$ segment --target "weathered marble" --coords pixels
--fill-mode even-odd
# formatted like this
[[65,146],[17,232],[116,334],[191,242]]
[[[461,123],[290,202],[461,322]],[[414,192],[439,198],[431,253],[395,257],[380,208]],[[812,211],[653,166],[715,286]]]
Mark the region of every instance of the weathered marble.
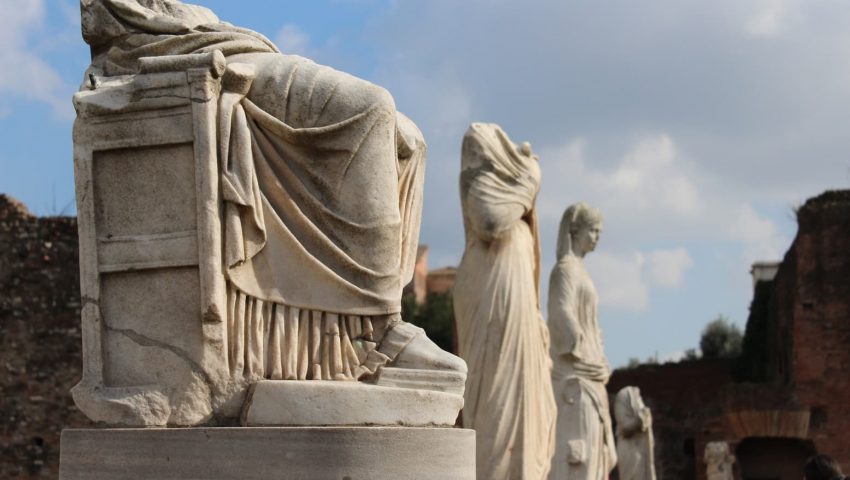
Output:
[[643,402],[638,387],[623,387],[616,395],[614,405],[614,415],[617,427],[617,451],[618,459],[617,468],[620,480],[655,480],[656,476],[654,465],[654,442],[652,428],[652,418],[650,410]]
[[534,202],[539,188],[540,170],[529,144],[515,145],[498,125],[473,123],[463,139],[460,186],[466,241],[466,248],[458,270],[453,294],[459,353],[469,366],[463,415],[463,427],[475,429],[477,434],[477,470],[479,479],[542,479],[547,475],[553,450],[556,410],[551,386],[548,353],[548,333],[539,308],[539,245],[537,219]]
[[706,476],[707,480],[734,480],[733,467],[736,458],[730,452],[729,445],[723,441],[707,442],[704,453],[704,460],[706,464]]
[[[420,224],[426,146],[415,124],[396,111],[392,98],[385,89],[297,56],[283,55],[264,36],[220,21],[209,9],[172,0],[81,0],[83,36],[92,49],[92,62],[75,97],[74,151],[80,238],[84,375],[72,392],[79,408],[94,421],[127,426],[185,426],[237,422],[249,387],[259,381],[346,381],[443,392],[440,419],[459,408],[457,385],[466,372],[464,361],[437,348],[420,329],[400,320],[401,289],[412,275]],[[415,418],[412,404],[399,418]]]
[[377,425],[394,426],[427,426],[450,427],[454,426],[458,411],[463,405],[463,396],[430,390],[369,385],[359,382],[303,381],[286,381],[262,380],[253,385],[243,406],[242,425],[247,426]]
[[557,244],[557,260],[550,277],[548,301],[548,325],[551,333],[552,381],[558,408],[556,448],[550,478],[554,480],[606,480],[616,464],[617,458],[605,385],[610,377],[610,369],[604,353],[602,334],[597,317],[598,298],[593,282],[584,265],[584,257],[595,249],[602,227],[601,212],[582,203],[569,206],[562,217]]
[[338,427],[334,428],[234,428],[64,430],[62,434],[60,480],[178,480],[193,479],[238,480],[263,480],[275,478],[298,479],[423,479],[474,480],[474,433],[470,430],[443,428]]

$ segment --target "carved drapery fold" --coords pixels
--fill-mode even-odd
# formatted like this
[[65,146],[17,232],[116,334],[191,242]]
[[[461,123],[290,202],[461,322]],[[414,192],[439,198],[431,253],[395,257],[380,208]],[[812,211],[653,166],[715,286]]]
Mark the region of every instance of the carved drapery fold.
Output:
[[228,283],[227,346],[229,371],[233,377],[254,380],[262,378],[276,380],[355,380],[374,374],[378,368],[389,363],[416,335],[423,334],[420,328],[403,323],[388,330],[378,346],[374,340],[373,321],[387,324],[388,318],[333,313],[296,307],[264,300],[249,295]]

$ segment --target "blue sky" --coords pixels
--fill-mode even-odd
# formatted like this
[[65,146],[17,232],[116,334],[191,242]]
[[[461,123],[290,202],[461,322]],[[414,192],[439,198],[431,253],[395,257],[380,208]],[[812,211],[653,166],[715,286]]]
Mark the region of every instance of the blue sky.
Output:
[[[743,326],[752,292],[748,269],[753,260],[780,259],[796,233],[792,207],[828,188],[847,188],[850,178],[850,4],[837,0],[754,0],[749,2],[681,0],[632,1],[376,0],[275,1],[271,0],[195,0],[215,11],[223,20],[264,33],[288,53],[300,54],[388,87],[399,107],[421,127],[429,146],[422,242],[431,246],[431,268],[457,264],[463,251],[463,234],[457,187],[461,138],[470,121],[499,122],[515,141],[531,141],[544,173],[539,202],[545,278],[553,263],[558,219],[567,205],[580,200],[599,206],[606,217],[601,243],[587,261],[601,295],[600,316],[611,364],[624,365],[629,357],[672,357],[697,344],[702,326],[721,313]],[[70,99],[88,62],[88,49],[79,36],[78,3],[70,0],[0,0],[0,136],[0,190],[24,201],[35,214],[74,213],[71,138],[73,115]]]

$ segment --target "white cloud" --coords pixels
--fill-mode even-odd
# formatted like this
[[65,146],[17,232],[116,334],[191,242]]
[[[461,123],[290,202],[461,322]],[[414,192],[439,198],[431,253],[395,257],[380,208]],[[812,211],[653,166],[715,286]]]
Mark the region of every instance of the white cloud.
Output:
[[[377,76],[387,81],[377,81],[393,92],[399,109],[412,118],[416,119],[416,123],[426,136],[426,141],[441,140],[448,138],[457,138],[465,132],[472,120],[471,108],[472,104],[471,95],[466,87],[450,68],[445,67],[426,72],[417,72],[410,70],[380,70]],[[440,92],[435,96],[423,95],[428,91]],[[459,151],[459,142],[457,148],[452,150]]]
[[275,38],[275,43],[283,53],[298,55],[309,57],[310,47],[310,38],[301,28],[294,24],[285,24],[279,30]]
[[643,219],[645,214],[655,218],[672,216],[682,218],[691,217],[699,211],[699,196],[690,168],[677,152],[674,142],[667,133],[648,135],[638,140],[613,168],[593,168],[584,154],[589,143],[583,138],[573,139],[561,147],[542,149],[541,161],[545,172],[558,171],[553,179],[562,179],[567,185],[547,185],[544,178],[544,193],[541,198],[546,214],[557,218],[563,210],[563,194],[566,186],[573,198],[591,201],[598,198],[605,214],[616,218],[622,215]]
[[636,252],[625,255],[616,255],[600,252],[591,254],[587,259],[587,265],[593,279],[598,292],[600,305],[631,311],[645,311],[649,306],[649,287],[643,276],[642,272],[645,262],[645,257],[641,254]]
[[[595,167],[604,163],[589,150],[595,145],[583,138],[570,139],[561,147],[545,149],[541,152],[541,165],[545,174],[539,202],[542,217],[549,221],[557,221],[566,206],[576,201],[586,201],[601,209],[612,235],[603,234],[603,242],[612,242],[614,251],[626,251],[634,246],[634,242],[652,242],[665,241],[680,244],[697,241],[732,242],[744,250],[756,252],[761,256],[775,257],[790,243],[773,221],[759,214],[749,201],[749,191],[735,191],[693,162],[685,159],[668,133],[640,137],[609,167]],[[679,255],[666,260],[678,259],[683,266],[687,264],[684,256]],[[759,259],[746,255],[747,261]]]
[[756,261],[767,260],[780,260],[784,252],[790,244],[790,240],[780,233],[775,223],[759,216],[757,212],[749,205],[741,205],[730,215],[727,233],[730,239],[740,241],[744,246],[741,257],[744,264],[749,265]]
[[666,133],[659,136],[644,138],[627,154],[619,167],[605,181],[632,205],[636,202],[643,208],[660,208],[681,215],[693,214],[696,204],[696,191],[689,178],[684,174],[676,163],[677,153],[674,144]]
[[647,257],[646,267],[648,280],[659,287],[670,288],[674,288],[682,286],[685,272],[695,264],[685,248],[680,248],[668,250],[656,250],[651,252]]
[[55,112],[65,117],[70,117],[72,113],[70,102],[63,93],[64,82],[58,73],[51,66],[29,47],[29,38],[42,29],[45,15],[45,9],[43,0],[0,0],[0,43],[4,46],[0,51],[0,94],[25,98],[46,103],[52,107]]
[[787,0],[764,0],[759,4],[759,9],[748,21],[746,25],[746,31],[751,35],[761,37],[769,37],[777,35],[781,31],[788,19],[790,7]]
[[633,251],[626,253],[601,252],[590,254],[587,258],[587,264],[597,288],[601,305],[628,311],[639,312],[647,310],[650,306],[651,291],[655,288],[680,288],[683,284],[685,272],[695,264],[686,250],[682,247],[668,250],[658,249],[647,252]]

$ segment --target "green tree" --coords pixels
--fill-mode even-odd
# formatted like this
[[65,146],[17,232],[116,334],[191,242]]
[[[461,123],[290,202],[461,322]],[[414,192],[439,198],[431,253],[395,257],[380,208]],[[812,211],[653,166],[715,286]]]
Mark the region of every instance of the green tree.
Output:
[[697,360],[700,358],[699,354],[696,349],[692,348],[691,348],[684,350],[684,354],[682,360],[685,361],[692,361]]
[[741,352],[743,336],[739,327],[731,322],[727,317],[721,315],[707,324],[702,333],[700,344],[701,351],[704,358],[712,359],[721,358],[733,358],[739,356]]
[[444,350],[456,353],[455,344],[453,301],[450,293],[429,293],[423,305],[416,305],[415,299],[412,294],[405,295],[402,299],[402,318],[424,329],[429,338]]

